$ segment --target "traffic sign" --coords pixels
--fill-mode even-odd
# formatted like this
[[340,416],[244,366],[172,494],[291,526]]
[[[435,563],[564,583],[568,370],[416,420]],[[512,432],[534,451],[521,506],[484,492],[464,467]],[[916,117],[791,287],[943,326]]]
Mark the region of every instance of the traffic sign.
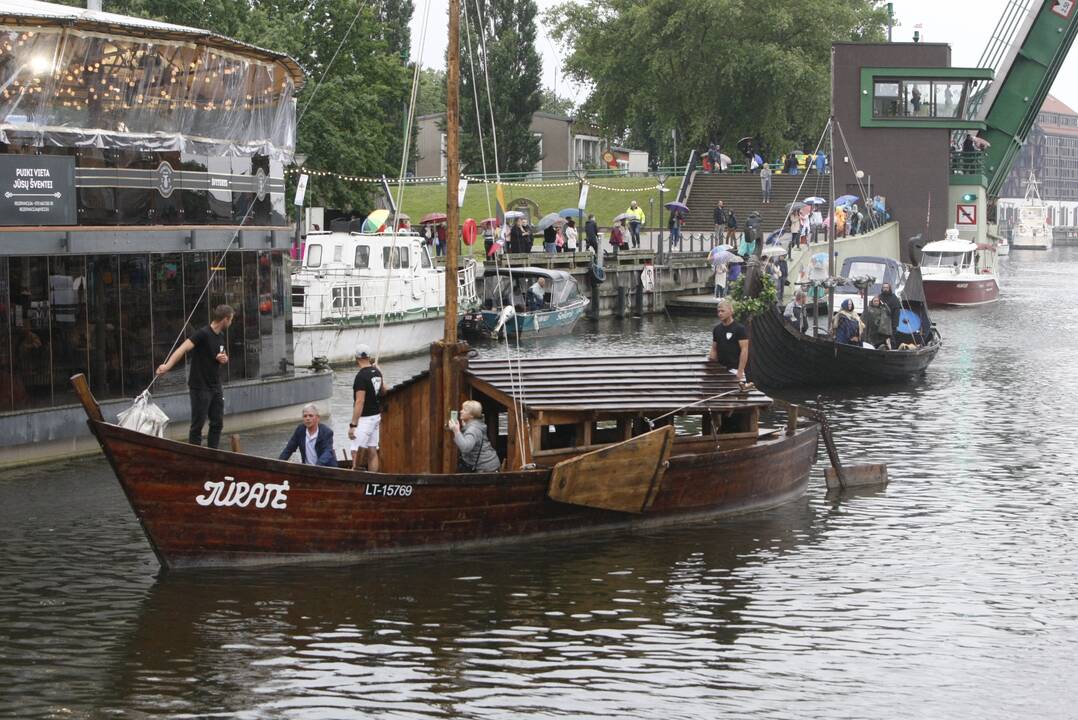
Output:
[[956,225],[965,226],[977,226],[977,204],[956,204]]

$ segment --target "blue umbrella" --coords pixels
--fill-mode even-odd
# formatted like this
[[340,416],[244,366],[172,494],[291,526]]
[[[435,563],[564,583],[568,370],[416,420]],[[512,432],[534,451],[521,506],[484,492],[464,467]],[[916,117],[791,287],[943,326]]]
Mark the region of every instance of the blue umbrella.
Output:
[[834,203],[836,207],[855,203],[859,199],[856,195],[844,195],[836,199]]
[[679,211],[684,213],[688,213],[689,209],[687,205],[678,201],[672,201],[665,204],[666,208],[673,211]]
[[566,219],[571,218],[578,218],[582,213],[586,215],[586,211],[583,211],[577,208],[564,208],[558,212],[558,215]]

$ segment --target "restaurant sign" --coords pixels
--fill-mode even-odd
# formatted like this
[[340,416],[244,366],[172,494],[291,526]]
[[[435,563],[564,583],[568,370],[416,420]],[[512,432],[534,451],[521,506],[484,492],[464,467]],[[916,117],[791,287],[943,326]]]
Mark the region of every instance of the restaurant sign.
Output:
[[0,158],[0,226],[15,226],[76,225],[75,170],[75,159],[71,157],[57,156],[2,154]]

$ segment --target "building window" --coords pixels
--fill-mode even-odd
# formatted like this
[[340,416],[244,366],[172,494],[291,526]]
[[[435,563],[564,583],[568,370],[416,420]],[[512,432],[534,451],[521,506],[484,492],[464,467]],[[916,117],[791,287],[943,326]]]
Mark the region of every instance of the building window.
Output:
[[967,81],[916,79],[918,80],[902,80],[889,79],[875,81],[873,85],[873,117],[886,119],[897,118],[925,119],[940,118],[962,118],[964,109],[968,85]]
[[370,246],[366,245],[358,245],[355,250],[354,264],[354,268],[359,269],[369,269],[370,251]]

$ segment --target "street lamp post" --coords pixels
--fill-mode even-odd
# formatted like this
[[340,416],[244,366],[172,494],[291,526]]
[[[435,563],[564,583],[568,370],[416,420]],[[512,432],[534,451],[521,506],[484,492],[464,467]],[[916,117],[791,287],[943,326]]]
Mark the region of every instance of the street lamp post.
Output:
[[664,218],[663,218],[665,183],[667,176],[661,173],[657,176],[659,181],[659,201],[660,205],[659,210],[659,233],[656,256],[658,264],[663,264],[664,260]]

